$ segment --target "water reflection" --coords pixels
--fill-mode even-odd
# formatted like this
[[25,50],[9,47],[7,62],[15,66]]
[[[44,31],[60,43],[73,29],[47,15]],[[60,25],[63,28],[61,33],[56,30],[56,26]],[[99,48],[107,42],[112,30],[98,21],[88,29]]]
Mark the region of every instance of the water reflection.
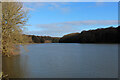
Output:
[[9,57],[10,58],[6,57],[3,57],[2,64],[3,68],[2,66],[2,69],[4,73],[5,74],[9,74],[7,75],[11,78],[20,78],[24,77],[24,76],[27,72],[26,73],[27,69],[27,57],[22,57],[21,59],[20,54],[19,56]]
[[2,72],[2,55],[0,50],[0,76]]

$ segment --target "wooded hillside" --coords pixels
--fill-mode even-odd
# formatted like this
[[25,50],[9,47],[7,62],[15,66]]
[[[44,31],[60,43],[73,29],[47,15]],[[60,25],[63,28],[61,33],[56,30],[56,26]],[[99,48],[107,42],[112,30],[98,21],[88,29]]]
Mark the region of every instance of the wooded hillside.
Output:
[[60,38],[59,42],[62,43],[119,43],[120,42],[119,38],[119,34],[120,26],[116,27],[118,28],[112,27],[106,28],[102,28],[93,30],[83,31],[80,33],[74,33],[66,35],[61,38]]

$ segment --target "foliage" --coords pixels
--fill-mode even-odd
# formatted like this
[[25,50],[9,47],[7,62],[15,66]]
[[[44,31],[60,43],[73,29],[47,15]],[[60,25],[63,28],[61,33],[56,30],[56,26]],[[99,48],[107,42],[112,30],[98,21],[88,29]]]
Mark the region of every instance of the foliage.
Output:
[[27,15],[28,11],[25,11],[24,7],[23,9],[23,4],[20,2],[2,2],[2,52],[3,54],[8,56],[12,54],[14,54],[14,50],[16,49],[16,45],[19,43],[20,44],[22,44],[26,42],[24,38],[26,37],[22,35],[24,27],[23,27],[26,23],[28,19]]
[[69,34],[62,37],[59,41],[61,43],[119,43],[120,41],[119,39],[118,41],[118,33],[119,31],[118,30],[120,27],[119,25],[117,28],[112,27],[106,28],[97,29],[95,30],[83,31],[80,33]]
[[44,42],[49,41],[53,43],[58,43],[60,38],[59,37],[55,37],[45,36],[41,36],[29,35],[25,35],[32,39],[29,43],[46,43]]
[[0,76],[0,80],[2,78],[2,74],[3,74],[1,71]]

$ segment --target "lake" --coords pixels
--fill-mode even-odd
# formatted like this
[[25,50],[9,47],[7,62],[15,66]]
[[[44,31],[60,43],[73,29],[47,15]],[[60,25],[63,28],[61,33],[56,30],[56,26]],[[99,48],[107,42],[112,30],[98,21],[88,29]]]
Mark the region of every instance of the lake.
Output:
[[25,51],[22,47],[21,50],[20,55],[18,56],[7,58],[8,57],[3,57],[3,67],[4,73],[9,75],[10,78],[117,78],[118,76],[118,44],[87,44],[69,43],[47,43],[43,44],[31,44],[27,46],[27,48],[29,51],[30,52],[25,52]]

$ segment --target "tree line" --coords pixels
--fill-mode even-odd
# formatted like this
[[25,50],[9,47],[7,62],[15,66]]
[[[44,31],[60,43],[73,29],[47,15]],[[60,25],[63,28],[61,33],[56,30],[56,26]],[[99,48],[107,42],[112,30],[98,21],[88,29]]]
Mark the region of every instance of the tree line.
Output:
[[119,34],[120,26],[116,27],[112,27],[106,28],[101,28],[93,30],[83,31],[80,33],[74,33],[65,35],[61,38],[60,38],[59,42],[62,43],[120,43],[119,37],[120,38],[118,34]]
[[32,40],[29,40],[29,43],[59,43],[59,39],[61,39],[59,37],[55,37],[45,36],[41,36],[29,35],[25,35],[30,39]]

